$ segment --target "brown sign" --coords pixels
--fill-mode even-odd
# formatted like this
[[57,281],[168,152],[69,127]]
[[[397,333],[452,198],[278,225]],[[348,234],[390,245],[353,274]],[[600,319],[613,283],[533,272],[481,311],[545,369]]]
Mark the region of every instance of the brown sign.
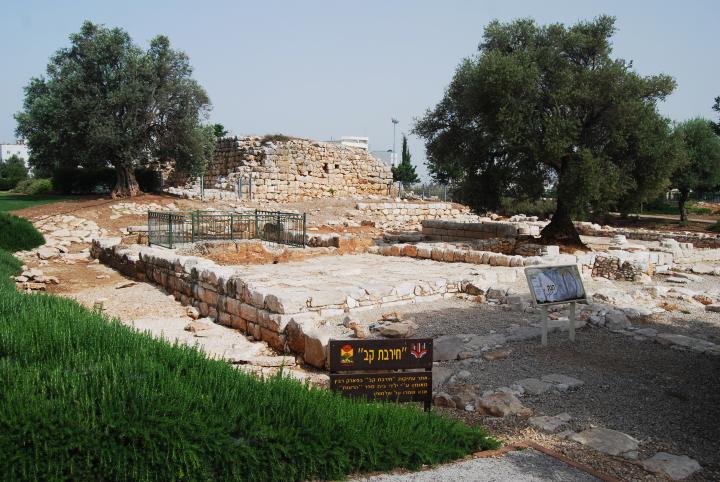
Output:
[[[400,402],[415,401],[424,401],[426,411],[430,409],[432,397],[432,364],[433,360],[432,345],[433,339],[422,339],[372,340],[330,340],[330,372],[343,372],[362,371],[366,373],[330,373],[330,389],[345,396],[396,401]],[[401,372],[389,370],[414,370]]]
[[347,374],[332,374],[330,378],[331,389],[349,397],[366,397],[372,399],[378,399],[401,402],[416,401],[421,401],[425,402],[432,397],[432,372],[422,372],[406,372]]
[[422,339],[372,340],[331,340],[329,344],[330,356],[330,372],[366,370],[430,369],[432,368],[433,355],[432,350],[432,338]]

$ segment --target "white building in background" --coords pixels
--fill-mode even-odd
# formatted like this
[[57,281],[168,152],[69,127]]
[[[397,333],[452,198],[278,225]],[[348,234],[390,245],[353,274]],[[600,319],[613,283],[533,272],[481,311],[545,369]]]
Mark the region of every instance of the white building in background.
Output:
[[[327,142],[369,150],[369,137],[355,136],[343,136],[338,140],[331,140]],[[370,154],[374,157],[384,162],[387,166],[392,167],[397,165],[397,154],[393,152],[391,148],[387,150],[383,150],[371,151]]]
[[29,157],[29,152],[28,147],[23,140],[19,139],[12,143],[0,143],[0,161],[5,161],[15,154],[18,157],[23,160],[26,165]]

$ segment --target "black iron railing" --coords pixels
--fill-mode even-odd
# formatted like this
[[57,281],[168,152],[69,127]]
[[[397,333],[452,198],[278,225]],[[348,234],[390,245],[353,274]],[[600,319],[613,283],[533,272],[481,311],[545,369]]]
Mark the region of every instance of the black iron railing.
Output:
[[186,212],[148,211],[148,244],[173,248],[178,245],[204,241],[247,239],[254,239],[292,246],[304,247],[306,235],[306,214],[257,210],[242,212],[214,211],[192,211]]

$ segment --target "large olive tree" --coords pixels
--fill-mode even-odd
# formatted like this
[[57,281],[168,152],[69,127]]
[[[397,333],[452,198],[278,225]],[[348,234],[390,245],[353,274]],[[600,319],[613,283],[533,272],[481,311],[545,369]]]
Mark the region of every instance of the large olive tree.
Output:
[[476,209],[496,209],[502,197],[539,198],[552,185],[557,193],[557,207],[551,221],[541,232],[543,242],[583,245],[572,222],[573,216],[614,207],[630,206],[655,197],[666,187],[676,159],[669,121],[658,114],[655,104],[671,93],[675,85],[673,78],[663,75],[643,77],[632,70],[632,63],[611,57],[611,38],[615,30],[613,17],[601,16],[592,21],[568,26],[557,24],[542,26],[526,19],[505,24],[495,21],[488,25],[476,56],[464,60],[459,66],[442,100],[417,121],[414,132],[426,140],[429,173],[437,178],[455,180],[462,198]]
[[140,191],[132,169],[138,166],[174,164],[176,169],[191,172],[201,171],[213,148],[214,137],[212,128],[201,123],[211,105],[205,90],[191,77],[192,69],[185,54],[171,48],[167,36],[154,37],[146,51],[134,44],[125,30],[85,22],[79,33],[70,36],[70,46],[59,50],[51,58],[44,77],[32,78],[25,90],[24,110],[16,115],[18,134],[26,138],[31,151],[30,164],[37,168],[114,166],[117,173],[117,183],[113,190],[113,196],[132,196]]

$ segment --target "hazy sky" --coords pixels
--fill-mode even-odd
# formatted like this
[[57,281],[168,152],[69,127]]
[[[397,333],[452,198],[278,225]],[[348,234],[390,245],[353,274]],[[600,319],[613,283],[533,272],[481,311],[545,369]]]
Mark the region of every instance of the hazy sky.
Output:
[[[719,1],[549,1],[353,1],[150,1],[64,1],[3,0],[0,39],[0,141],[14,138],[15,123],[12,115],[22,107],[23,89],[29,78],[43,73],[50,54],[68,44],[68,34],[78,31],[84,19],[126,29],[136,42],[144,46],[156,34],[166,34],[174,47],[187,52],[195,69],[194,75],[207,90],[214,105],[210,121],[222,123],[234,134],[280,133],[323,140],[344,135],[369,136],[372,150],[392,147],[392,117],[398,118],[398,151],[400,132],[410,131],[412,120],[439,101],[459,61],[475,52],[485,25],[493,19],[508,20],[531,16],[541,23],[559,22],[570,23],[604,13],[616,16],[618,31],[614,39],[614,55],[633,61],[640,74],[668,73],[676,78],[679,88],[661,107],[662,114],[679,121],[696,116],[714,117],[711,108],[714,97],[720,95],[720,70],[717,22],[720,11]],[[423,142],[410,137],[410,148],[420,172],[425,172]]]

